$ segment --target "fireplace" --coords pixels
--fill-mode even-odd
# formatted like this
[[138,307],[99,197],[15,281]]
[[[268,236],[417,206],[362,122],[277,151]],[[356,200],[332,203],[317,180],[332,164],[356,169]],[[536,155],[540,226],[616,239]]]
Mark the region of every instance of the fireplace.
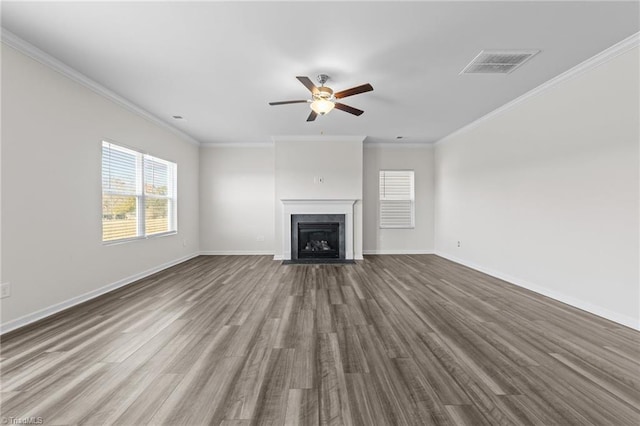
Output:
[[310,223],[298,223],[298,259],[329,258],[339,258],[339,223],[335,222],[314,222]]
[[310,261],[334,260],[345,259],[345,214],[293,214],[291,217],[291,260]]
[[[355,233],[354,224],[354,209],[358,200],[354,199],[295,199],[281,198],[282,205],[281,236],[280,242],[282,253],[281,259],[285,262],[294,263],[350,263],[355,259],[354,246]],[[299,248],[298,237],[298,222],[308,223],[313,222],[338,223],[339,227],[338,241],[339,257],[331,259],[317,260],[299,260],[298,255]],[[276,254],[276,258],[281,257]]]

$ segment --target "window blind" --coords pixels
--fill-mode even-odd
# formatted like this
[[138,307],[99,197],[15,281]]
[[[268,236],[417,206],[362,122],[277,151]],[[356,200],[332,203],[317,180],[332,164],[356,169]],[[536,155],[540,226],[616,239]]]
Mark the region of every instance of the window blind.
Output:
[[146,237],[152,235],[176,232],[176,212],[176,176],[177,164],[107,142],[102,143],[102,212],[103,242],[109,242]]
[[173,214],[174,210],[173,205],[173,194],[175,189],[172,163],[146,155],[143,157],[144,163],[145,203],[145,234],[149,235],[172,231]]
[[414,228],[414,171],[410,170],[381,170],[379,177],[379,204],[380,208],[379,213],[379,228]]

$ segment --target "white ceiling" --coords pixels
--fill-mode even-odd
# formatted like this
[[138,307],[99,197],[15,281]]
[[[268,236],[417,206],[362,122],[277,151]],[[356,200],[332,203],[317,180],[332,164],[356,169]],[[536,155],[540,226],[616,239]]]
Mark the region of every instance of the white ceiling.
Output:
[[[11,32],[202,142],[267,142],[272,135],[308,135],[319,134],[366,135],[373,141],[391,141],[401,134],[405,141],[434,142],[640,30],[638,2],[477,2],[127,2],[2,2],[2,26]],[[299,75],[314,77],[321,72],[333,77],[327,85],[336,91],[369,82],[375,91],[344,99],[344,103],[366,111],[360,118],[337,110],[311,123],[305,121],[310,110],[307,104],[269,106],[267,102],[308,98],[308,92],[294,77]],[[459,75],[460,70],[483,49],[538,49],[542,52],[510,75]],[[185,116],[183,121],[172,120],[173,115]]]

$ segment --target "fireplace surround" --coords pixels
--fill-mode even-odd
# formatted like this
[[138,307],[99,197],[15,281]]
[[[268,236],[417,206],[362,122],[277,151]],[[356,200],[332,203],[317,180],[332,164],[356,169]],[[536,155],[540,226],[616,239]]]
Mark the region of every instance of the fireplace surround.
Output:
[[[354,257],[354,206],[357,201],[356,199],[281,199],[283,209],[282,212],[282,260],[287,261],[292,261],[292,222],[292,216],[297,215],[343,215],[344,225],[342,228],[344,233],[344,249],[339,250],[345,255],[334,260],[337,262],[353,261]],[[328,220],[328,222],[341,222],[336,220]],[[300,259],[293,259],[293,262],[298,262]],[[297,227],[295,233],[297,235]]]

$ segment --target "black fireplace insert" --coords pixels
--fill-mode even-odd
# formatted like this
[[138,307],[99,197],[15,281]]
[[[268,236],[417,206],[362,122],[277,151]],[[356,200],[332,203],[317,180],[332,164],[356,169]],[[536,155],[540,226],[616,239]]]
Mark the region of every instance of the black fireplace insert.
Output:
[[291,262],[308,263],[318,262],[324,263],[345,262],[345,214],[292,214],[291,219]]
[[314,222],[310,223],[302,222],[298,222],[298,258],[301,259],[315,258],[319,259],[332,258],[339,259],[339,223],[335,222]]

